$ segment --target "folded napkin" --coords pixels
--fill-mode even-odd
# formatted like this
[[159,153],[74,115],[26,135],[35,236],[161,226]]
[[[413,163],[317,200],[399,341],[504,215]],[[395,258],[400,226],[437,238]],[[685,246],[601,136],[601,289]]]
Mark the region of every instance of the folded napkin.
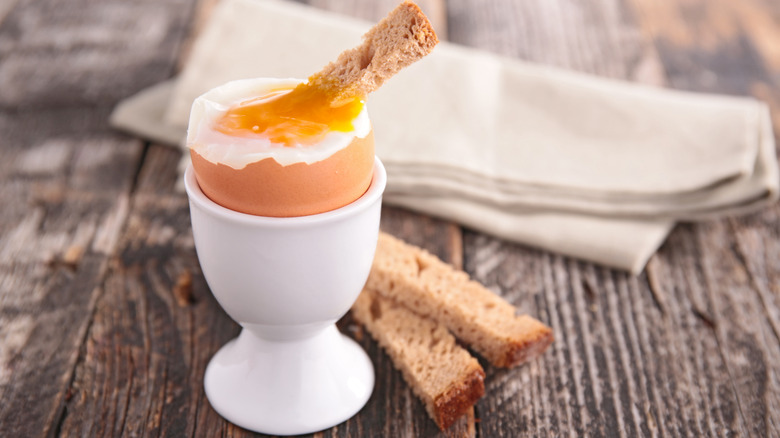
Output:
[[[444,43],[425,59],[404,70],[369,97],[368,106],[374,128],[377,152],[389,171],[385,202],[453,220],[501,237],[634,272],[639,272],[678,220],[704,219],[756,209],[777,200],[779,180],[768,108],[763,103],[747,98],[703,95],[652,88],[527,63]],[[163,84],[120,105],[112,118],[115,125],[167,143],[182,139],[192,101],[202,92],[233,79],[252,77],[306,77],[357,43],[370,24],[296,4],[265,0],[224,0],[195,44],[189,61],[175,84]]]

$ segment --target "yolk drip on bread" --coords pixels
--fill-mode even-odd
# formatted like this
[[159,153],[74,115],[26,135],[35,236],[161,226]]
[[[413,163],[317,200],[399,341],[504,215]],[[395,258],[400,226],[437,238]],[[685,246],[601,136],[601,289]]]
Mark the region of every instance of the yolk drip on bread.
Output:
[[371,183],[374,163],[374,140],[362,99],[356,98],[339,107],[331,107],[326,90],[293,81],[257,79],[228,83],[200,97],[194,106],[188,139],[193,166],[201,190],[214,202],[232,210],[260,216],[283,217],[302,216],[321,213],[343,207],[363,195]]

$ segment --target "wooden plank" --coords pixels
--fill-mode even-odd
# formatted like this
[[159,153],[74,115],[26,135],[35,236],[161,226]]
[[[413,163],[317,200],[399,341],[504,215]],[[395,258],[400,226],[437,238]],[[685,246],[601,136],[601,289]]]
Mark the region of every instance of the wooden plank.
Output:
[[645,43],[644,37],[637,27],[631,11],[625,8],[622,0],[595,0],[584,2],[567,0],[514,2],[509,0],[487,0],[476,6],[470,2],[459,0],[447,2],[450,41],[511,57],[621,79],[635,80],[660,85],[663,81],[663,70],[653,46]]
[[3,19],[0,34],[0,133],[3,140],[3,158],[0,162],[0,257],[0,335],[4,340],[0,352],[0,431],[7,436],[56,436],[67,409],[74,369],[97,302],[108,263],[128,213],[129,197],[145,144],[109,130],[106,121],[115,100],[167,76],[173,63],[169,58],[185,20],[173,13],[187,4],[172,2],[149,8],[108,2],[97,5],[87,2],[71,2],[66,5],[43,0],[17,3]]
[[[647,273],[638,278],[535,251],[477,234],[466,233],[465,269],[523,309],[552,325],[557,337],[551,352],[529,367],[504,372],[488,369],[487,396],[477,407],[479,432],[492,436],[553,434],[570,435],[715,435],[775,431],[762,425],[778,423],[769,417],[776,392],[756,392],[756,383],[777,380],[766,376],[778,345],[758,303],[754,302],[742,314],[718,319],[720,334],[712,329],[710,312],[698,310],[706,300],[690,291],[708,275],[732,272],[739,264],[727,264],[717,269],[704,265],[721,255],[701,249],[690,256],[694,263],[678,269],[676,262],[686,251],[687,235],[702,233],[704,228],[694,226],[677,231],[650,264]],[[654,47],[646,42],[634,11],[617,2],[604,0],[585,3],[558,1],[512,3],[493,1],[474,12],[465,2],[450,1],[450,36],[452,40],[504,54],[606,76],[657,84],[665,83],[664,67]],[[765,342],[754,336],[740,336],[728,343],[726,334],[742,333],[743,320],[756,320],[753,331],[771,339]],[[740,291],[719,288],[714,292],[698,287],[729,304]],[[768,227],[757,232],[752,242],[778,240]],[[758,283],[769,284],[763,273],[772,265],[765,262],[756,265]],[[735,367],[734,361],[748,352],[759,361]],[[727,235],[707,235],[703,242],[728,242]],[[691,73],[681,65],[677,75],[682,78]],[[736,346],[733,354],[724,351],[724,343]],[[716,276],[710,287],[724,280]]]
[[187,36],[184,40],[177,56],[177,72],[181,71],[185,65],[191,51],[194,43],[198,36],[203,30],[207,23],[215,6],[219,3],[219,0],[197,0],[191,26],[188,31]]
[[88,0],[73,0],[64,5],[52,0],[37,0],[18,3],[0,27],[0,104],[0,108],[17,110],[21,108],[37,109],[89,105],[112,105],[119,100],[168,77],[172,72],[171,60],[175,57],[190,14],[190,0],[168,0],[160,2],[140,3],[113,1],[95,3]]
[[61,426],[64,435],[109,436],[159,434],[166,436],[214,436],[224,424],[214,422],[216,414],[208,411],[202,388],[202,376],[209,358],[221,345],[237,334],[237,328],[222,312],[203,281],[194,251],[186,199],[180,195],[167,196],[140,192],[133,197],[133,207],[120,246],[119,256],[111,266],[88,333],[84,355],[78,366],[72,389],[73,397],[68,406],[68,415]]
[[[714,400],[716,431],[739,430],[746,434],[761,436],[779,435],[780,377],[778,323],[780,304],[776,299],[780,266],[777,255],[780,206],[776,205],[759,213],[740,218],[703,225],[686,233],[687,248],[700,259],[691,271],[697,274],[679,274],[689,285],[695,313],[711,327],[720,353],[722,372],[728,376],[727,387],[720,387],[720,399]],[[759,0],[740,2],[716,1],[698,1],[670,4],[634,0],[644,30],[657,44],[672,86],[683,89],[743,95],[753,95],[766,101],[772,109],[776,134],[780,132],[780,47],[777,43],[779,37],[780,8],[776,3]]]
[[[550,351],[529,365],[511,370],[487,369],[486,385],[487,395],[477,406],[478,431],[486,436],[557,435],[563,436],[604,435],[632,436],[658,433],[658,423],[674,412],[653,392],[656,376],[635,365],[655,350],[656,343],[636,348],[641,333],[645,341],[656,342],[654,332],[640,331],[634,321],[632,305],[639,296],[646,302],[654,303],[647,284],[620,273],[469,232],[465,238],[465,267],[475,278],[513,303],[524,313],[535,315],[554,329],[556,340]],[[450,40],[509,56],[614,78],[636,80],[652,84],[663,84],[663,71],[653,46],[646,43],[630,12],[620,2],[607,0],[588,2],[555,1],[513,2],[493,0],[476,9],[467,2],[448,1]],[[652,304],[641,309],[643,319],[653,321],[659,319],[659,310]]]
[[19,1],[20,0],[8,0],[0,4],[0,26],[7,16],[8,16]]
[[667,72],[670,84],[674,87],[689,90],[744,95],[754,95],[766,101],[772,107],[776,136],[780,131],[780,42],[780,7],[777,2],[769,0],[748,0],[737,2],[725,0],[698,0],[682,2],[654,2],[650,0],[632,0],[646,35],[655,41]]
[[34,436],[53,432],[57,425],[77,357],[107,260],[126,215],[128,198],[122,195],[132,185],[135,163],[140,159],[142,144],[104,131],[96,121],[106,116],[105,109],[81,112],[78,117],[68,117],[60,111],[19,114],[0,114],[0,135],[5,139],[0,201],[7,206],[0,215],[0,336],[7,340],[0,351],[0,393],[4,401],[0,408],[0,430],[16,436]]
[[210,292],[200,270],[194,247],[186,196],[175,190],[177,167],[181,153],[173,148],[151,145],[139,174],[129,217],[118,247],[117,256],[111,263],[93,318],[72,386],[68,412],[61,425],[62,435],[111,436],[131,435],[192,436],[256,436],[251,433],[227,423],[209,405],[203,390],[203,375],[208,361],[219,348],[238,334],[239,328],[222,310]]

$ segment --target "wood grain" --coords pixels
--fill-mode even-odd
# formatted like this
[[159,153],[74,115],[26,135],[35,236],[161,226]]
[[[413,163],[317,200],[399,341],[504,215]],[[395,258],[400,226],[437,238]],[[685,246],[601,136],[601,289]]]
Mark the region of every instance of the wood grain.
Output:
[[190,14],[188,0],[171,0],[148,3],[136,3],[116,1],[94,2],[87,0],[74,0],[60,6],[58,1],[37,0],[30,2],[20,2],[7,15],[0,32],[0,108],[17,110],[22,108],[33,109],[95,105],[109,105],[169,76],[171,72],[171,60],[176,54]]
[[[710,354],[719,357],[720,376],[714,375],[714,381],[728,379],[728,383],[719,387],[718,399],[712,401],[719,416],[707,420],[715,423],[714,431],[739,431],[745,435],[772,436],[780,434],[778,409],[780,385],[780,369],[778,365],[778,289],[778,230],[780,207],[776,204],[760,213],[684,229],[685,248],[692,253],[688,272],[678,274],[689,286],[693,313],[713,331],[715,344]],[[776,3],[763,1],[729,2],[721,1],[705,2],[697,1],[665,5],[635,0],[646,34],[654,40],[667,70],[670,84],[678,88],[741,95],[753,95],[766,101],[772,107],[776,136],[780,131],[780,69],[777,47],[780,9]],[[717,425],[727,421],[727,427]],[[727,412],[719,412],[722,406]]]
[[[186,197],[175,190],[179,151],[134,140],[109,130],[106,117],[116,100],[172,75],[216,0],[169,0],[138,3],[33,0],[4,2],[0,10],[0,206],[0,436],[259,436],[225,422],[209,405],[201,388],[205,365],[218,348],[238,333],[238,328],[217,305],[202,277],[194,250]],[[362,345],[373,360],[377,378],[374,394],[359,415],[314,437],[389,436],[780,436],[780,205],[749,216],[679,226],[638,277],[507,242],[401,209],[383,208],[381,229],[427,249],[464,270],[525,312],[535,316],[555,329],[556,343],[540,359],[514,370],[499,370],[484,362],[487,394],[471,414],[441,434],[387,357],[348,315],[338,326]],[[646,0],[486,0],[482,2],[430,0],[420,4],[451,41],[509,56],[614,78],[699,91],[754,95],[769,101],[778,117],[780,5],[770,0],[653,2]],[[310,0],[303,3],[373,21],[387,14],[396,1]]]
[[[221,310],[208,290],[198,266],[190,230],[188,205],[185,198],[177,194],[151,193],[147,190],[140,190],[133,196],[132,211],[120,242],[118,257],[112,261],[85,344],[85,352],[78,366],[72,388],[74,395],[68,406],[68,415],[62,425],[63,435],[111,436],[159,434],[166,436],[215,436],[225,426],[209,408],[202,390],[202,376],[209,358],[223,344],[238,333],[237,328]],[[188,275],[194,277],[187,301],[181,302],[174,293],[179,278]],[[174,170],[176,161],[170,160]]]
[[117,99],[168,76],[179,32],[186,22],[175,10],[187,4],[159,3],[151,7],[109,1],[96,5],[83,1],[61,5],[57,2],[37,1],[4,3],[0,31],[0,129],[3,155],[0,165],[0,267],[0,365],[0,436],[57,436],[73,393],[74,370],[85,343],[96,304],[102,295],[106,271],[129,212],[129,196],[143,155],[144,143],[109,130],[106,118]]
[[[43,425],[43,432],[50,433],[56,427],[80,348],[112,245],[121,230],[127,210],[126,192],[132,184],[134,168],[126,169],[123,164],[139,160],[142,146],[139,142],[107,133],[100,120],[106,117],[106,110],[86,110],[77,115],[57,111],[0,115],[0,135],[4,140],[4,155],[0,199],[2,206],[0,234],[0,336],[6,340],[0,350],[0,394],[5,402],[0,407],[0,430],[23,437]],[[40,154],[53,158],[40,160],[31,158]]]
[[[465,240],[465,266],[475,277],[515,303],[522,311],[537,315],[552,326],[557,336],[553,351],[528,367],[503,373],[488,368],[486,380],[488,395],[477,407],[479,430],[489,436],[541,435],[670,435],[721,436],[731,434],[765,436],[776,434],[777,374],[776,303],[763,304],[756,299],[771,296],[766,285],[761,295],[744,283],[740,287],[727,280],[746,265],[759,264],[763,283],[767,270],[776,272],[779,262],[755,251],[741,258],[729,257],[731,245],[738,245],[731,232],[711,233],[711,227],[721,225],[739,237],[741,229],[732,221],[679,228],[650,263],[646,274],[637,278],[535,251],[469,232]],[[475,16],[467,4],[450,1],[450,38],[503,54],[600,75],[660,85],[681,85],[666,73],[674,64],[663,55],[668,52],[685,57],[646,38],[641,15],[622,2],[523,2],[523,12],[509,17],[505,11],[520,4],[492,1]],[[762,228],[750,230],[753,240],[775,245],[778,221],[766,220]],[[751,304],[741,314],[731,310],[736,297]],[[760,68],[739,70],[746,78],[762,76]],[[696,70],[680,65],[679,76],[686,78]],[[467,21],[469,31],[459,34],[460,21]],[[686,253],[690,262],[682,267],[678,258]],[[750,87],[733,84],[733,90],[747,92]],[[771,343],[760,339],[770,335]]]
[[671,85],[682,89],[740,95],[753,95],[766,101],[772,108],[776,136],[780,131],[780,52],[780,5],[770,0],[751,0],[732,2],[727,0],[672,2],[656,2],[645,0],[632,0],[641,19],[643,31],[657,46]]

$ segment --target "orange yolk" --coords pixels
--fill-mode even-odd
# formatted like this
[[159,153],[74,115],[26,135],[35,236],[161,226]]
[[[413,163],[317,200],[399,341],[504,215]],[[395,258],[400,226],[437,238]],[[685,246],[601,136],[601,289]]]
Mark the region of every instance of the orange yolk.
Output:
[[349,132],[353,130],[352,120],[363,110],[364,102],[358,96],[346,104],[332,108],[333,93],[322,88],[301,84],[291,90],[277,90],[266,95],[246,101],[228,110],[216,123],[215,128],[222,133],[233,136],[247,136],[258,135],[269,139],[273,142],[287,146],[316,144],[330,131]]

